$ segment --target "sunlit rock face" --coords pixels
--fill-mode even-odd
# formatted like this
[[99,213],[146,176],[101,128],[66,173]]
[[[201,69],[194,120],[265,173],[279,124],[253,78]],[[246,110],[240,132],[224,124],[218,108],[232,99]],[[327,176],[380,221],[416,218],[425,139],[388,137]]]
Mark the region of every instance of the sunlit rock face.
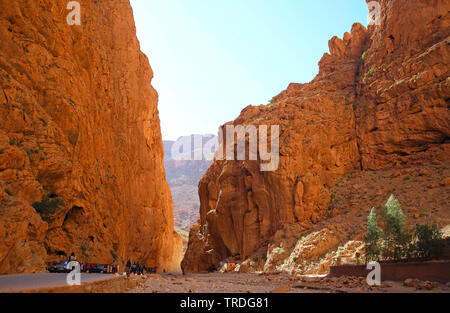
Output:
[[360,70],[360,75],[356,87],[357,98],[355,114],[357,121],[357,132],[361,155],[362,168],[372,170],[423,163],[438,160],[448,159],[450,124],[449,102],[450,86],[449,69],[450,19],[449,15],[450,5],[448,1],[385,1],[380,1],[382,8],[380,26],[371,30],[365,58]]
[[280,125],[280,167],[274,172],[260,172],[260,161],[244,161],[216,160],[199,183],[200,204],[200,222],[191,230],[188,250],[181,265],[185,272],[206,271],[215,268],[220,261],[229,257],[241,261],[255,254],[264,254],[276,231],[289,224],[295,224],[297,229],[307,229],[320,221],[336,214],[330,207],[331,196],[330,189],[343,174],[361,170],[375,170],[407,166],[434,160],[448,160],[450,153],[448,138],[450,133],[449,98],[449,40],[450,30],[449,5],[446,1],[388,0],[380,2],[380,25],[366,28],[359,24],[353,25],[350,33],[345,33],[342,40],[334,36],[329,42],[330,53],[326,53],[319,63],[319,73],[313,81],[307,84],[293,84],[273,99],[271,105],[251,106],[244,109],[232,125]]
[[0,273],[41,271],[47,263],[64,258],[74,252],[79,260],[100,263],[122,262],[128,259],[167,270],[178,270],[181,257],[181,239],[173,233],[173,206],[163,167],[163,150],[157,106],[158,95],[151,85],[153,74],[146,56],[141,52],[135,29],[131,6],[128,1],[81,1],[81,26],[67,24],[67,0],[48,0],[36,1],[18,0],[14,1],[0,1],[0,179]]

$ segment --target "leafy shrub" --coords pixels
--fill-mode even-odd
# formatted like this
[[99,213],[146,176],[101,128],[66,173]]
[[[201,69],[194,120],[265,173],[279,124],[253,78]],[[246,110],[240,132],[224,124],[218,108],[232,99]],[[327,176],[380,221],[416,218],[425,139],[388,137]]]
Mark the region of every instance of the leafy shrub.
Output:
[[64,207],[65,205],[64,201],[58,198],[53,194],[48,194],[50,195],[46,195],[42,198],[41,202],[34,202],[32,205],[39,214],[43,215],[54,214],[60,207]]
[[375,71],[374,67],[373,69],[372,67],[369,71],[369,73],[372,77],[374,75]]
[[415,230],[415,236],[411,251],[415,258],[420,259],[427,259],[438,258],[441,256],[445,246],[445,241],[442,233],[438,228],[436,224],[431,225],[433,226],[425,225],[416,225]]
[[361,56],[361,58],[364,62],[365,56],[366,58],[367,53],[368,52],[364,51]]
[[5,193],[9,195],[9,196],[13,196],[13,193],[8,189],[4,189]]

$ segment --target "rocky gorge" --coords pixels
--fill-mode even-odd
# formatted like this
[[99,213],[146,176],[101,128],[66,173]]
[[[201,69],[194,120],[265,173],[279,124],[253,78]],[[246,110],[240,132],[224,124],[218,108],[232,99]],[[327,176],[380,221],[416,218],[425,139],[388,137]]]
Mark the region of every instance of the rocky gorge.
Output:
[[[329,41],[329,51],[320,59],[318,75],[309,83],[292,83],[267,104],[246,107],[236,119],[222,126],[223,135],[228,126],[279,126],[279,167],[273,171],[261,171],[263,157],[259,154],[257,160],[216,159],[212,162],[175,159],[168,151],[174,142],[162,141],[157,92],[152,86],[153,72],[137,38],[132,8],[128,0],[83,1],[80,25],[68,23],[68,9],[66,0],[0,1],[0,274],[43,272],[50,263],[67,259],[73,251],[81,262],[123,265],[128,260],[156,268],[160,272],[184,272],[185,276],[169,274],[130,278],[145,281],[140,291],[191,291],[198,282],[200,290],[230,291],[242,284],[238,275],[197,274],[210,271],[237,272],[260,291],[318,288],[315,284],[359,285],[361,279],[345,279],[305,281],[297,275],[328,274],[331,266],[347,262],[359,263],[364,256],[367,215],[373,207],[377,214],[391,194],[402,203],[409,227],[419,222],[436,223],[446,239],[450,237],[450,151],[449,76],[450,4],[445,0],[380,0],[380,19],[368,27],[355,23],[342,39],[336,36]],[[183,233],[190,228],[187,250],[183,258],[183,241],[174,226]],[[211,283],[222,278],[226,288]],[[430,284],[416,282],[419,289]]]

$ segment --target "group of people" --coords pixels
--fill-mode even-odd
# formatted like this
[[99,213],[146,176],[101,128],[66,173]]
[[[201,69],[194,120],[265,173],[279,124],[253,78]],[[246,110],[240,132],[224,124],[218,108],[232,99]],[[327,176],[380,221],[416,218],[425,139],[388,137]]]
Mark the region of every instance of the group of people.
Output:
[[132,263],[130,262],[132,261],[128,260],[125,266],[125,270],[127,274],[127,275],[134,274],[141,275],[139,274],[143,274],[148,271],[147,270],[145,266],[141,264],[137,263]]
[[[126,263],[125,267],[125,271],[128,276],[131,274],[140,275],[146,273],[155,273],[157,270],[157,268],[148,268],[144,265],[134,262],[133,264],[129,259]],[[110,273],[116,273],[119,271],[119,267],[116,261],[114,259],[114,262],[110,265],[106,265],[107,267],[107,272]],[[80,262],[81,271],[83,272],[91,269],[91,267],[95,267],[95,264],[81,263]],[[68,262],[77,260],[73,251],[69,258]],[[165,270],[164,268],[164,272],[166,272]]]

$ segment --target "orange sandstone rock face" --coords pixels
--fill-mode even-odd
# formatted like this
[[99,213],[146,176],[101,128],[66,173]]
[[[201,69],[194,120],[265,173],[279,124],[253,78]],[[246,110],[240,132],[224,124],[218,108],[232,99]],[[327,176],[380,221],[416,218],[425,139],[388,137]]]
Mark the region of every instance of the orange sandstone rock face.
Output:
[[363,168],[372,170],[423,163],[433,160],[447,160],[450,153],[449,135],[450,131],[450,119],[449,106],[450,84],[449,69],[450,19],[449,15],[450,5],[448,1],[385,1],[380,1],[383,9],[380,27],[372,29],[357,84],[357,100],[356,105],[357,129]]
[[238,125],[258,124],[267,125],[280,125],[280,168],[273,172],[261,172],[259,161],[215,161],[199,183],[200,206],[200,225],[191,229],[189,246],[182,265],[184,271],[202,271],[210,269],[227,256],[238,256],[243,260],[268,244],[275,232],[285,224],[296,223],[312,224],[326,217],[331,213],[327,210],[331,195],[328,186],[333,184],[335,177],[360,168],[359,155],[356,138],[355,120],[352,104],[355,100],[355,82],[359,65],[359,59],[368,36],[365,27],[356,23],[344,41],[335,37],[330,42],[331,55],[327,54],[321,59],[319,75],[309,84],[291,84],[288,89],[274,98],[273,106],[247,107],[233,124]]
[[157,106],[158,95],[150,84],[153,74],[146,57],[141,51],[136,37],[132,11],[128,1],[81,1],[81,26],[69,26],[66,21],[67,1],[60,0],[32,1],[0,1],[0,273],[29,272],[42,270],[48,262],[67,257],[73,251],[81,261],[104,263],[111,263],[115,257],[120,263],[129,259],[169,271],[178,269],[181,258],[181,238],[173,232],[173,206],[163,167],[163,151]]
[[333,37],[329,43],[330,53],[325,54],[319,64],[319,75],[309,84],[290,84],[287,90],[274,97],[272,105],[246,108],[232,124],[239,125],[255,124],[280,125],[280,167],[275,172],[261,172],[257,161],[215,161],[198,185],[201,204],[199,224],[191,230],[189,246],[181,267],[186,272],[205,271],[216,267],[219,261],[231,257],[242,261],[251,256],[264,254],[276,231],[291,223],[303,230],[335,213],[329,205],[331,198],[330,189],[343,174],[357,170],[393,168],[433,160],[448,160],[449,150],[450,117],[448,108],[449,90],[449,5],[444,1],[380,1],[382,12],[381,25],[365,28],[358,24],[353,25],[351,33],[345,33],[343,39]]

